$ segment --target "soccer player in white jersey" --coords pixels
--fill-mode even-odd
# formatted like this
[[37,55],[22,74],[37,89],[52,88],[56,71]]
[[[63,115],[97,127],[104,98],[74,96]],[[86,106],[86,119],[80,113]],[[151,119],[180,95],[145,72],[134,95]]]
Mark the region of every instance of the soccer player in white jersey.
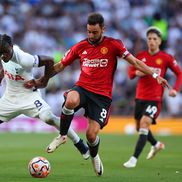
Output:
[[[32,67],[38,67],[45,66],[44,74],[48,74],[48,69],[52,67],[54,63],[52,58],[45,56],[40,56],[36,55],[34,56],[21,50],[17,45],[13,45],[11,37],[5,34],[1,35],[0,33],[0,56],[1,60],[2,68],[0,72],[0,83],[4,76],[6,83],[6,88],[4,94],[0,100],[0,123],[7,122],[21,114],[34,118],[38,118],[48,124],[52,125],[58,129],[60,128],[60,118],[55,116],[52,112],[50,107],[42,98],[39,91],[35,88],[31,89],[26,89],[24,86],[25,81],[29,80],[33,78],[32,73]],[[81,153],[84,159],[89,159],[89,152],[88,148],[71,127],[69,129],[69,137],[73,142],[75,146]]]

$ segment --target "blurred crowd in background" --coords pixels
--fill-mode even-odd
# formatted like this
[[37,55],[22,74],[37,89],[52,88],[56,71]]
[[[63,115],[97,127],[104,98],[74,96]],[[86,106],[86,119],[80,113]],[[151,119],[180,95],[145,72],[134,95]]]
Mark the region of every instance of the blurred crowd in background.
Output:
[[[58,62],[67,50],[74,44],[86,37],[86,27],[87,15],[92,12],[98,12],[102,13],[105,19],[106,30],[105,35],[121,39],[131,53],[135,55],[141,50],[146,49],[145,36],[145,32],[148,27],[152,25],[159,27],[163,34],[163,40],[162,49],[173,55],[182,68],[182,0],[94,0],[4,0],[0,0],[0,34],[5,33],[12,36],[15,44],[17,44],[24,50],[32,54],[47,55],[54,57],[56,63]],[[128,64],[124,60],[119,60],[116,72],[113,93],[113,101],[111,114],[116,115],[133,115],[135,91],[137,80],[129,80],[127,73]],[[79,61],[76,61],[62,73],[58,74],[50,80],[47,88],[42,91],[45,99],[51,106],[55,114],[59,115],[61,106],[63,101],[63,92],[73,86],[79,75]],[[182,90],[176,98],[169,98],[167,89],[164,96],[162,116],[167,116],[182,117]],[[172,86],[174,83],[175,77],[169,70],[167,78]],[[39,69],[34,73],[37,78],[43,73],[42,69]],[[1,96],[3,93],[3,86],[0,89]]]

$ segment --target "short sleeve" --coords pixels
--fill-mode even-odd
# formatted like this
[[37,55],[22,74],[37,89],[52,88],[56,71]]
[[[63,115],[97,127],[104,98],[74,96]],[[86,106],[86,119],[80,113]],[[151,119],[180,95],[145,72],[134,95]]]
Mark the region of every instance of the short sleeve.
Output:
[[26,68],[29,68],[38,67],[39,63],[39,58],[36,54],[35,56],[30,54],[26,52],[25,52],[18,47],[15,47],[14,50],[15,55],[16,59],[15,59],[17,63]]
[[77,44],[75,44],[72,48],[67,51],[61,61],[61,62],[64,66],[68,66],[69,65],[78,58],[79,58],[79,56],[77,52]]
[[113,43],[117,49],[118,55],[118,57],[122,57],[123,59],[130,55],[130,53],[125,46],[121,40],[117,39],[115,39],[115,41]]

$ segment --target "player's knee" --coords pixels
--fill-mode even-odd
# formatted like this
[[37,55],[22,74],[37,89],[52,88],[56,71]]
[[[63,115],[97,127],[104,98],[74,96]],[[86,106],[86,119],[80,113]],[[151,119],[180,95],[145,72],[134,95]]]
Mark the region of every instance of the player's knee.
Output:
[[67,99],[65,104],[66,108],[73,109],[77,107],[78,105],[78,103],[77,99]]
[[140,128],[144,128],[148,129],[150,125],[151,124],[147,121],[142,121],[140,124]]
[[94,120],[90,119],[89,118],[89,123],[86,133],[87,141],[88,139],[89,143],[91,143],[95,142],[96,139],[100,129],[100,124]]
[[71,91],[73,92],[69,92],[67,96],[65,104],[66,108],[72,109],[76,108],[79,104],[80,100],[79,95],[76,91]]
[[95,141],[96,137],[95,135],[91,134],[87,134],[86,136],[89,143],[93,143]]
[[147,116],[143,116],[141,119],[140,124],[140,128],[144,128],[148,129],[149,128],[151,123],[152,123],[152,119],[151,118]]
[[89,143],[93,143],[96,139],[97,136],[96,133],[92,132],[91,130],[87,130],[86,135],[86,137]]

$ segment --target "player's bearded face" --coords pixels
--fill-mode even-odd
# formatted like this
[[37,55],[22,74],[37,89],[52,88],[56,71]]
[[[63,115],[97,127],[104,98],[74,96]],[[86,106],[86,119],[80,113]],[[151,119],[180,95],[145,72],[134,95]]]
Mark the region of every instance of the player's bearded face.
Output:
[[98,25],[100,24],[92,25],[87,24],[87,29],[88,39],[91,44],[95,44],[99,43],[102,39],[102,35],[104,31],[104,26],[103,28]]

